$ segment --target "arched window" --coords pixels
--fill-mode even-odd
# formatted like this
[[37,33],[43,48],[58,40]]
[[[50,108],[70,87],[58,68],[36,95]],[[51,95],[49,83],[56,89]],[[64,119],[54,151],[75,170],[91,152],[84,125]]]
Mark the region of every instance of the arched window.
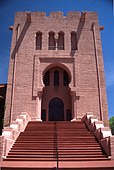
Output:
[[60,71],[56,70],[54,72],[54,86],[59,86],[59,72]]
[[56,50],[56,44],[55,37],[55,33],[54,32],[50,32],[49,34],[48,41],[48,49],[51,50]]
[[51,72],[47,71],[44,76],[43,81],[45,86],[49,86],[50,84],[50,73]]
[[65,70],[63,73],[63,82],[64,86],[68,86],[69,84],[69,76],[67,72]]
[[42,33],[41,32],[37,32],[36,35],[36,50],[41,50],[42,48]]
[[77,50],[77,41],[76,32],[71,32],[71,50]]
[[72,120],[72,116],[71,111],[72,110],[68,109],[66,115],[66,119],[67,121],[71,121]]
[[46,110],[44,108],[41,113],[41,119],[42,121],[46,121]]
[[64,33],[63,32],[59,32],[58,34],[58,38],[57,45],[58,50],[64,50]]

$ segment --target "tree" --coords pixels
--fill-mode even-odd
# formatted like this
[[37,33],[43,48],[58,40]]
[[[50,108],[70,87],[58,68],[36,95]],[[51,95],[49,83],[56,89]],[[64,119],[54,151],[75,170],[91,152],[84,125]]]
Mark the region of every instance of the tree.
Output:
[[114,134],[114,116],[112,116],[109,120],[111,131],[113,136]]

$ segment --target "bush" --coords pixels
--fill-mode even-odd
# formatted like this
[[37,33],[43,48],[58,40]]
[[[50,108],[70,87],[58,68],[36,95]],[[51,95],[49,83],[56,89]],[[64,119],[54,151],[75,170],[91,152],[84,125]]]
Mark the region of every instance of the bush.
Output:
[[112,135],[114,135],[114,116],[112,116],[109,120],[110,127],[111,129]]

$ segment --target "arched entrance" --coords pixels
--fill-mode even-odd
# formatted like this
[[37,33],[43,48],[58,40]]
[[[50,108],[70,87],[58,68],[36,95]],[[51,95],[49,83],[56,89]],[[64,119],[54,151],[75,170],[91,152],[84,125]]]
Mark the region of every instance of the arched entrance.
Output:
[[60,98],[56,97],[52,99],[49,103],[49,107],[48,120],[51,121],[64,121],[64,104],[62,100]]
[[71,81],[71,77],[69,71],[66,70],[58,66],[55,66],[45,70],[43,76],[43,83],[44,85],[42,98],[41,109],[42,110],[41,115],[43,121],[56,121],[54,120],[61,121],[70,121],[72,118],[72,106],[73,106],[72,102],[71,93],[71,89],[69,86],[69,85]]

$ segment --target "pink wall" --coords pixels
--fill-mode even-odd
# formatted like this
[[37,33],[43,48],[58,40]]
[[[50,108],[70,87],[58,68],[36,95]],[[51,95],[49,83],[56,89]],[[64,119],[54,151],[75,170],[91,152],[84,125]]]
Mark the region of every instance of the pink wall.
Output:
[[[83,13],[77,12],[69,12],[66,17],[60,12],[51,13],[48,17],[44,13],[36,12],[26,13],[28,12],[17,12],[15,16],[12,39],[10,60],[7,93],[6,102],[5,125],[7,125],[19,115],[22,111],[26,111],[32,117],[37,119],[39,114],[41,113],[41,108],[38,94],[42,92],[43,98],[43,107],[47,107],[50,99],[55,96],[62,98],[65,104],[65,110],[68,107],[73,108],[72,112],[75,112],[76,116],[76,119],[80,119],[87,111],[93,112],[98,118],[103,120],[105,124],[108,122],[108,116],[106,94],[105,84],[103,63],[101,43],[99,29],[98,18],[95,12],[90,12]],[[71,81],[69,86],[70,88],[69,92],[65,88],[60,87],[58,91],[51,87],[51,93],[47,94],[47,89],[44,90],[43,80],[43,76],[45,69],[53,66],[58,66],[61,68],[66,70],[70,76]],[[48,50],[48,34],[50,31],[54,31],[56,40],[60,31],[64,32],[64,50]],[[36,50],[35,43],[35,36],[38,31],[42,32],[42,50]],[[72,31],[76,32],[77,36],[77,50],[71,52],[71,33]],[[95,34],[93,34],[93,21],[95,24]],[[70,98],[70,94],[74,94],[71,100]],[[44,105],[44,103],[44,95],[46,101]],[[97,46],[94,46],[96,42]]]

